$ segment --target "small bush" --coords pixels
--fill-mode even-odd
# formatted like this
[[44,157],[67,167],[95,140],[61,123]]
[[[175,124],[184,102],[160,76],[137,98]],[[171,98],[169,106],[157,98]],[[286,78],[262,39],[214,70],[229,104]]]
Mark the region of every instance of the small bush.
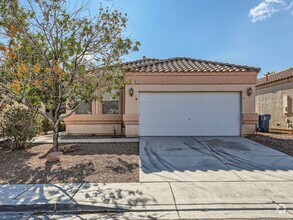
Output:
[[66,126],[64,121],[62,121],[64,120],[60,121],[59,128],[59,132],[65,131],[66,130]]
[[44,132],[46,134],[50,131],[54,130],[53,129],[53,128],[51,124],[48,120],[44,118],[43,120],[42,118],[41,126],[42,132]]
[[3,113],[1,123],[2,131],[5,138],[9,140],[7,143],[12,150],[23,149],[27,147],[29,143],[33,138],[37,136],[40,130],[40,119],[38,115],[30,110],[19,107],[11,107]]

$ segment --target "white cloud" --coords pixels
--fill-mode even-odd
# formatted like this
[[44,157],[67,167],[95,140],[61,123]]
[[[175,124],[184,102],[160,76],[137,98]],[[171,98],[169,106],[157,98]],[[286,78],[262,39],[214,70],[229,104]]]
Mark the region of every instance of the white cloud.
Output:
[[288,3],[284,0],[265,0],[258,5],[250,10],[249,16],[250,20],[254,23],[258,21],[262,21],[267,19],[271,17],[274,14],[282,10],[284,10],[291,11],[293,7],[293,2]]

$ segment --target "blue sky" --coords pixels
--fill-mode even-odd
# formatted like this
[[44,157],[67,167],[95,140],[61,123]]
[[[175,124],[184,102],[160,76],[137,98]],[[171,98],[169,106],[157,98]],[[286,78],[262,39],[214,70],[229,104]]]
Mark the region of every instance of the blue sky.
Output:
[[119,8],[128,14],[129,18],[128,27],[132,37],[140,41],[142,45],[139,52],[128,55],[125,59],[130,60],[139,59],[143,56],[154,58],[187,57],[255,66],[263,68],[260,76],[269,71],[277,71],[293,66],[293,0],[93,0],[92,5],[93,11],[102,1],[103,5],[113,6],[115,8]]

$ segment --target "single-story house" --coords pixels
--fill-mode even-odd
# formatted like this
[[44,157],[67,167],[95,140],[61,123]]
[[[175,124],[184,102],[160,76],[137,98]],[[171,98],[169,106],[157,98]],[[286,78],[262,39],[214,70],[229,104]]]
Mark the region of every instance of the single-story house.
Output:
[[72,115],[65,120],[67,133],[74,134],[107,134],[122,133],[129,137],[140,136],[241,136],[254,134],[258,117],[255,111],[255,86],[260,68],[187,58],[155,59],[142,58],[144,59],[123,63],[126,71],[126,78],[134,80],[134,84],[128,85],[115,101],[106,96],[100,101],[84,104]]
[[265,75],[265,76],[257,80],[256,91],[256,112],[259,114],[271,114],[270,127],[271,129],[280,130],[293,130],[293,105],[292,101],[293,97],[293,67],[282,71]]

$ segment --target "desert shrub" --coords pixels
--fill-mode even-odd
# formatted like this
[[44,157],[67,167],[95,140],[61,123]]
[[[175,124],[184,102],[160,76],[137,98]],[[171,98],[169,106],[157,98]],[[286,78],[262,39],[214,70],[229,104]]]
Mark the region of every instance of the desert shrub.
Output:
[[39,116],[35,113],[28,109],[25,109],[21,107],[11,107],[5,111],[2,115],[1,125],[3,134],[7,141],[8,146],[13,150],[26,148],[31,140],[39,134],[40,128],[40,120]]
[[61,132],[66,130],[66,126],[64,121],[62,121],[64,120],[60,121],[59,126],[59,132]]
[[50,131],[54,130],[53,129],[53,128],[52,124],[47,120],[49,119],[44,119],[46,118],[42,119],[41,124],[41,128],[42,132],[44,132],[46,134]]

